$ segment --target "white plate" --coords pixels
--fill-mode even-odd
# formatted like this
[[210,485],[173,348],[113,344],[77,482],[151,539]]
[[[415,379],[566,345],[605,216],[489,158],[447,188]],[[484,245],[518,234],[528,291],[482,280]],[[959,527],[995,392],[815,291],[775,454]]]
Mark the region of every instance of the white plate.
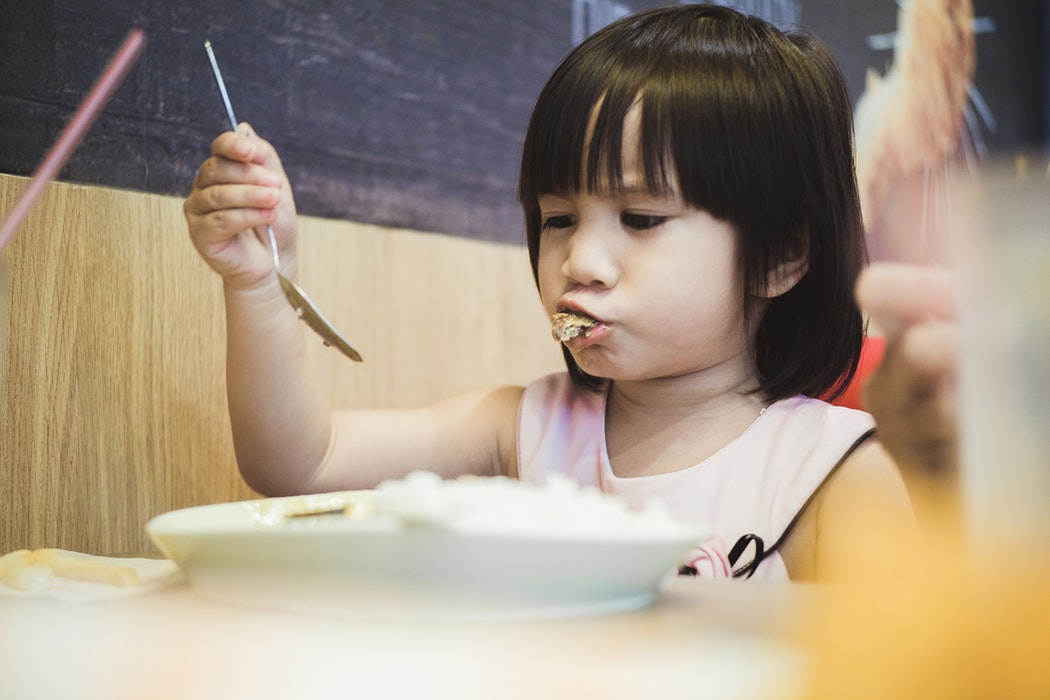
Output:
[[[651,604],[687,552],[710,533],[707,528],[619,512],[608,496],[587,494],[588,506],[580,509],[580,497],[561,488],[556,498],[540,487],[508,486],[501,480],[482,479],[421,502],[417,489],[346,492],[240,502],[184,509],[157,516],[147,526],[151,538],[183,570],[197,593],[221,600],[314,613],[376,618],[509,619],[552,617],[624,611]],[[363,516],[351,517],[342,514],[287,518],[288,514],[342,507],[348,504]],[[469,503],[487,504],[473,511]]]

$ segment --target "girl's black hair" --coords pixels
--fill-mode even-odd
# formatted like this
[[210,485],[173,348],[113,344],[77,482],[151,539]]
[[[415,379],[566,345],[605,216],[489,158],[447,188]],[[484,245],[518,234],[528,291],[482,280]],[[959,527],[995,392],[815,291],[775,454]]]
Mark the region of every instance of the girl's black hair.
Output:
[[[797,394],[833,398],[845,389],[856,370],[864,333],[862,317],[853,300],[853,286],[866,257],[854,167],[852,113],[847,87],[835,59],[819,40],[802,32],[782,32],[763,21],[720,6],[680,5],[643,11],[605,27],[575,48],[553,73],[537,100],[525,138],[519,183],[531,264],[536,277],[541,233],[540,195],[598,191],[603,183],[622,183],[624,119],[633,104],[641,102],[641,156],[648,187],[663,192],[676,180],[686,203],[736,227],[748,303],[761,294],[770,271],[783,261],[805,258],[809,270],[790,291],[772,299],[759,325],[754,350],[761,378],[759,390],[770,402]],[[595,390],[603,381],[582,371],[563,346],[567,367],[577,385]]]

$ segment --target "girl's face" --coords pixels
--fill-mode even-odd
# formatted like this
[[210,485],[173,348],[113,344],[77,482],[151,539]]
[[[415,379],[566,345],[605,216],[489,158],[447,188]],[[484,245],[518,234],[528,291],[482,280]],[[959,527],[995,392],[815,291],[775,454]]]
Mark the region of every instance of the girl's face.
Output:
[[748,331],[745,326],[743,283],[738,262],[737,237],[734,227],[684,203],[674,182],[670,193],[648,192],[637,153],[637,120],[627,120],[623,186],[578,194],[550,194],[539,199],[543,225],[538,254],[538,277],[541,299],[548,314],[574,310],[600,321],[586,336],[572,339],[565,343],[580,367],[591,375],[623,381],[683,375],[721,366],[753,372]]

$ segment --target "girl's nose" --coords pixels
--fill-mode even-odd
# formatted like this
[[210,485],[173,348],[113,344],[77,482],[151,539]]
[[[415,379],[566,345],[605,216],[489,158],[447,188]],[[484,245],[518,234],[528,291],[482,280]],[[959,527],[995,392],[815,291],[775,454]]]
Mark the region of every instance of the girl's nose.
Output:
[[616,284],[620,273],[612,243],[603,233],[600,226],[592,224],[584,224],[581,220],[578,224],[568,242],[565,260],[562,266],[562,272],[569,280],[584,286],[610,287]]

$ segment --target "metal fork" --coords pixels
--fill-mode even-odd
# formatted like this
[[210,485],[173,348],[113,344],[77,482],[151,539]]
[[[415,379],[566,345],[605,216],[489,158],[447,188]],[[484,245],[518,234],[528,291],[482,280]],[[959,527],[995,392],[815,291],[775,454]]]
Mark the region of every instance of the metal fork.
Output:
[[[266,226],[275,268],[281,288],[289,302],[300,318],[321,337],[325,345],[334,346],[350,359],[359,362],[363,361],[361,355],[345,340],[300,287],[281,273],[278,248],[274,231],[272,226]],[[206,40],[204,44],[234,132],[238,130],[238,123],[235,117],[229,97],[210,42]]]

